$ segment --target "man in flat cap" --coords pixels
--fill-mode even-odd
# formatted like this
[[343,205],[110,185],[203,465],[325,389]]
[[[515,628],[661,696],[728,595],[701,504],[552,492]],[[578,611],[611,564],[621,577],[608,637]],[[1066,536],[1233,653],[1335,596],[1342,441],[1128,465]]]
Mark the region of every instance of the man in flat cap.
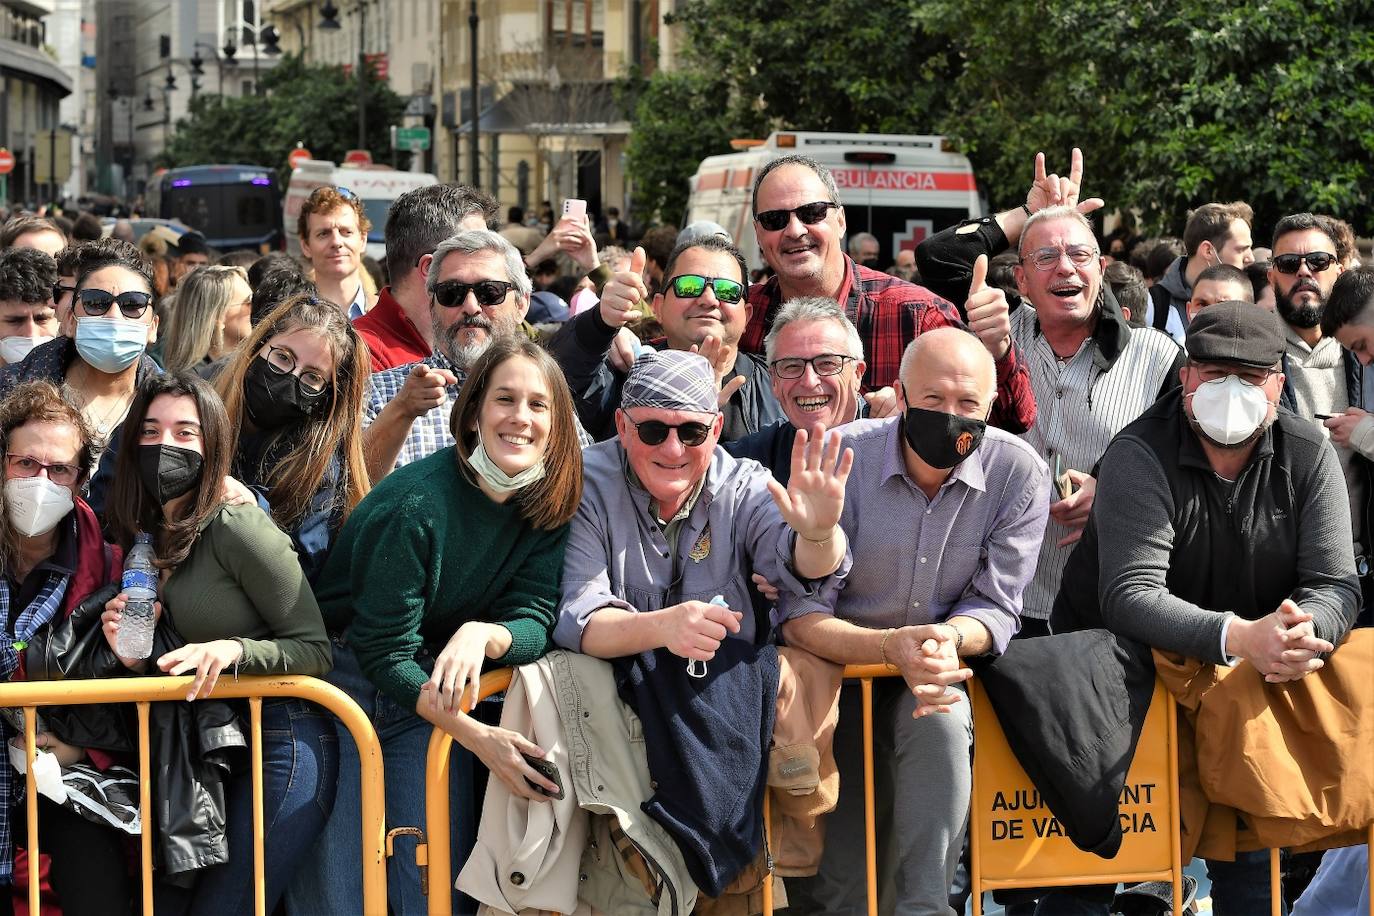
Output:
[[838,526],[852,455],[840,455],[838,435],[827,441],[799,432],[793,452],[793,472],[786,490],[754,461],[734,459],[717,445],[722,427],[714,371],[703,356],[674,350],[642,352],[631,368],[615,418],[618,436],[584,451],[584,490],[581,505],[571,525],[555,641],[563,647],[611,660],[663,647],[689,660],[708,661],[728,635],[752,642],[763,634],[751,611],[750,574],[760,573],[779,589],[779,620],[830,606],[847,557],[847,539]]
[[[1229,666],[1247,662],[1270,684],[1298,681],[1325,666],[1324,658],[1344,641],[1360,602],[1344,477],[1336,453],[1318,427],[1277,404],[1285,381],[1280,365],[1285,349],[1285,329],[1278,314],[1245,302],[1221,302],[1200,312],[1186,331],[1187,362],[1180,372],[1182,388],[1164,397],[1114,438],[1101,461],[1096,499],[1081,543],[1069,560],[1054,611],[1057,629],[1061,616],[1090,620],[1098,608],[1105,627],[1151,647],[1206,663]],[[1207,860],[1216,913],[1268,912],[1267,853],[1237,852],[1235,862]]]

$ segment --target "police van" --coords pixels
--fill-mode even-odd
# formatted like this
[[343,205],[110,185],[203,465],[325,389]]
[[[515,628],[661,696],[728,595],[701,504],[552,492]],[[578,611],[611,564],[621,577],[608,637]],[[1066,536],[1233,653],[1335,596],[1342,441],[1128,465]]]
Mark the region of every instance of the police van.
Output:
[[438,183],[434,174],[399,171],[383,165],[340,166],[331,161],[306,159],[292,170],[283,204],[283,220],[287,237],[287,250],[294,255],[300,256],[299,237],[297,233],[298,219],[303,202],[317,188],[327,186],[337,187],[358,197],[371,224],[365,253],[381,262],[385,255],[384,229],[390,208],[395,199],[408,191]]
[[828,168],[833,175],[845,213],[848,234],[868,231],[879,239],[879,265],[891,265],[898,250],[913,249],[930,234],[985,212],[987,203],[977,185],[970,160],[953,150],[947,138],[931,135],[890,135],[788,131],[772,133],[766,140],[733,140],[736,152],[705,158],[692,178],[686,221],[711,220],[729,230],[752,269],[762,266],[750,204],[755,173],[770,160],[790,154],[804,154]]

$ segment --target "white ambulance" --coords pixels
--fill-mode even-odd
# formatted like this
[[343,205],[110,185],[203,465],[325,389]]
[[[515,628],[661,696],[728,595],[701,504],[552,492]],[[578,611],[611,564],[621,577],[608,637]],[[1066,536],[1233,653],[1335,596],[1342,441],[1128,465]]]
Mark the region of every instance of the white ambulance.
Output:
[[340,166],[330,161],[306,159],[292,170],[283,204],[284,227],[288,251],[294,255],[301,255],[297,227],[301,206],[311,192],[324,185],[345,189],[360,198],[371,225],[365,253],[380,261],[385,257],[384,231],[387,215],[393,201],[407,191],[438,183],[434,174],[399,171],[383,165]]
[[762,266],[750,204],[755,173],[772,158],[802,153],[831,170],[844,208],[848,233],[870,232],[880,240],[879,264],[888,267],[899,249],[914,248],[929,235],[965,219],[982,215],[987,207],[967,157],[954,151],[945,137],[928,135],[889,135],[788,131],[772,133],[766,140],[733,141],[736,152],[705,158],[691,180],[691,191],[684,225],[697,220],[712,220],[729,230],[752,269]]

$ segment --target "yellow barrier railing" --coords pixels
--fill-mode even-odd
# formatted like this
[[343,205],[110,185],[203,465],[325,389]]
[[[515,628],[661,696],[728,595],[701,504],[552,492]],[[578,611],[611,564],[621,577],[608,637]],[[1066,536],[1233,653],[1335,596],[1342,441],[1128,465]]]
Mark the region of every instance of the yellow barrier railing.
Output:
[[[299,676],[221,678],[211,696],[218,700],[249,699],[254,809],[254,913],[265,916],[261,707],[263,697],[292,697],[312,702],[334,713],[348,729],[358,747],[361,764],[361,803],[363,911],[370,914],[386,912],[384,829],[384,790],[381,749],[371,721],[346,694],[322,680]],[[39,913],[39,849],[37,796],[33,772],[36,710],[41,707],[104,703],[136,703],[137,707],[140,785],[142,908],[145,916],[153,914],[152,837],[155,822],[151,810],[149,715],[151,702],[183,702],[193,680],[192,676],[0,683],[0,707],[21,707],[24,711],[28,821],[28,892],[30,913]]]
[[[1156,727],[1166,728],[1168,759],[1163,761],[1167,789],[1169,867],[1132,872],[1113,871],[1108,866],[1047,878],[1041,874],[1027,879],[984,880],[980,872],[981,860],[978,832],[982,822],[971,803],[969,828],[974,855],[970,874],[974,914],[982,913],[981,894],[983,889],[1096,884],[1111,881],[1169,880],[1173,887],[1174,913],[1181,913],[1182,883],[1181,842],[1175,706],[1172,697],[1157,683],[1155,700],[1164,699],[1155,716]],[[436,726],[430,739],[426,768],[426,812],[429,916],[451,916],[453,875],[450,852],[450,798],[448,772],[453,737]],[[883,665],[853,665],[845,668],[844,679],[860,681],[864,748],[864,799],[867,909],[869,916],[878,916],[875,783],[873,747],[873,679],[898,676]],[[479,700],[501,693],[509,687],[514,670],[505,668],[482,675]],[[1281,914],[1278,850],[1271,851],[1271,898],[1274,916]],[[1369,884],[1371,895],[1370,916],[1374,916],[1374,825],[1369,826],[1370,849]],[[773,886],[771,877],[763,883],[762,900],[764,916],[773,915]],[[768,795],[764,796],[765,842],[771,842]],[[976,685],[970,685],[970,703],[975,700]]]

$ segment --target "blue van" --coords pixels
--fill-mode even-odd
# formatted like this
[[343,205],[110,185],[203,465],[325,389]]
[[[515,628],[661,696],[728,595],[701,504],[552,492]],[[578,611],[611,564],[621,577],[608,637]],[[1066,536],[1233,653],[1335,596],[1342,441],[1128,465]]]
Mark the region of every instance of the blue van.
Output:
[[203,234],[210,245],[221,253],[243,248],[261,252],[283,249],[285,238],[282,228],[282,198],[278,180],[274,170],[252,165],[203,165],[169,169],[151,181],[145,196],[146,215],[179,221]]

